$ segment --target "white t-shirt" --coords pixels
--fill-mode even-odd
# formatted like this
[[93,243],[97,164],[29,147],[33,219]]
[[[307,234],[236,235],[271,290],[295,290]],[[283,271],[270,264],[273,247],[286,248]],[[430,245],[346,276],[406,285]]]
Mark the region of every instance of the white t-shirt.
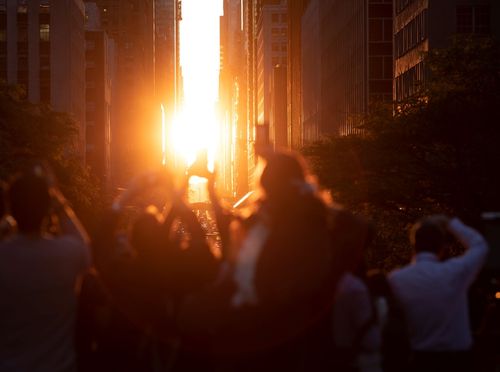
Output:
[[0,244],[0,371],[71,371],[76,369],[74,346],[74,326],[76,310],[76,298],[75,287],[77,276],[90,266],[90,256],[88,247],[82,242],[72,236],[33,238],[18,235]]

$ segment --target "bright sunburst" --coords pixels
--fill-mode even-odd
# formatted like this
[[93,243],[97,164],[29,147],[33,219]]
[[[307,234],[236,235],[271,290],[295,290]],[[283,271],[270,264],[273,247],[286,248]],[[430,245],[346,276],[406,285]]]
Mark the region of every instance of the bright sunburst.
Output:
[[216,117],[216,104],[218,93],[219,65],[219,17],[222,13],[222,0],[183,0],[182,5],[183,19],[181,23],[181,60],[184,88],[184,101],[174,122],[172,137],[175,152],[183,157],[189,165],[195,160],[197,152],[204,149],[208,151],[209,162],[213,165],[216,153],[218,138],[218,127]]

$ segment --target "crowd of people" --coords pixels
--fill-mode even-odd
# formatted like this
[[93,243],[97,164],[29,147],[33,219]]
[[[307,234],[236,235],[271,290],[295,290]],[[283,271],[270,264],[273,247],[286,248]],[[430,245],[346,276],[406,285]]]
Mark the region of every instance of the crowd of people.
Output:
[[[467,292],[485,261],[489,248],[482,235],[456,218],[429,216],[416,223],[410,234],[415,259],[406,266],[387,274],[366,267],[365,254],[376,231],[368,221],[333,204],[319,189],[300,156],[286,152],[267,154],[257,193],[245,214],[223,207],[215,192],[215,175],[206,172],[208,192],[221,243],[221,254],[215,255],[199,220],[186,200],[186,183],[177,190],[169,176],[160,172],[139,177],[112,203],[95,232],[89,237],[46,166],[36,164],[13,177],[2,189],[0,240],[0,371],[358,371],[474,371]],[[129,207],[139,198],[146,199],[153,189],[164,189],[169,199],[162,212],[151,205],[130,218]],[[450,244],[461,244],[463,253],[449,258]]]

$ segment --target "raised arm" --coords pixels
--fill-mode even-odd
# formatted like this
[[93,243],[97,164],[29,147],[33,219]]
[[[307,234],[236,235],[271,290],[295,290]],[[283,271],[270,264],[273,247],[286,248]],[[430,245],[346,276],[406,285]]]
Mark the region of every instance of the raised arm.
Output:
[[450,259],[449,261],[451,265],[456,265],[462,273],[462,277],[466,285],[470,285],[480,270],[484,263],[488,252],[488,244],[482,235],[474,229],[466,225],[459,218],[453,218],[448,223],[447,227],[451,234],[463,245],[466,250],[462,256]]
[[229,211],[223,208],[216,193],[215,188],[215,176],[213,173],[208,179],[207,187],[210,200],[212,208],[214,212],[216,224],[221,238],[222,254],[223,258],[226,259],[228,255],[230,244],[230,225],[232,220],[232,216]]
[[63,235],[70,235],[76,238],[82,242],[87,245],[91,243],[88,235],[85,229],[82,224],[65,198],[61,192],[57,187],[51,187],[50,192],[52,198],[54,202],[54,210],[58,217],[60,221],[60,225],[61,231]]

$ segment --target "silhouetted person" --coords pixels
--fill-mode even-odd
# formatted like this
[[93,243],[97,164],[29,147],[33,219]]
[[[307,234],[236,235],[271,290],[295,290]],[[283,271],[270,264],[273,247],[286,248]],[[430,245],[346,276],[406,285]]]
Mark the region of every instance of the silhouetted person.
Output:
[[[333,326],[335,349],[335,371],[344,371],[381,372],[382,319],[385,315],[378,302],[380,297],[373,294],[369,287],[365,262],[365,254],[373,232],[364,221],[360,219],[357,225],[366,226],[365,231],[357,231],[359,238],[364,240],[364,244],[349,244],[337,249],[347,249],[342,255],[339,251],[335,258],[344,261],[346,271],[339,280],[335,293],[335,302],[333,308]],[[354,233],[346,231],[345,234]]]
[[[443,216],[433,216],[422,220],[414,226],[411,236],[415,251],[414,263],[391,273],[389,280],[394,293],[404,308],[408,323],[410,340],[413,353],[413,370],[418,371],[472,371],[470,349],[472,345],[472,339],[469,321],[467,291],[484,263],[488,250],[487,242],[477,231],[465,225],[458,218],[450,219]],[[447,253],[450,234],[462,244],[465,249],[464,255],[447,259],[442,259]]]
[[[125,206],[129,205],[136,197],[148,193],[154,187],[168,187],[168,181],[157,175],[149,175],[135,180],[130,187],[115,201],[94,241],[94,248],[98,270],[111,297],[112,302],[129,322],[122,327],[133,327],[129,330],[116,330],[123,334],[129,332],[124,337],[109,341],[107,346],[115,355],[115,364],[109,367],[131,370],[138,369],[146,371],[164,367],[171,362],[168,355],[172,352],[165,341],[175,340],[178,336],[174,321],[179,303],[185,296],[198,290],[215,279],[217,264],[208,247],[204,232],[195,215],[178,195],[173,197],[171,210],[165,218],[151,207],[139,214],[131,224],[125,253],[117,231],[119,222]],[[171,231],[174,220],[179,220],[190,235],[188,246],[183,249],[174,237],[179,231]]]
[[[9,211],[17,224],[17,233],[0,244],[0,360],[0,371],[71,371],[76,369],[74,346],[74,325],[77,296],[77,278],[90,266],[90,257],[87,245],[88,240],[85,232],[71,209],[58,189],[54,185],[48,186],[49,179],[41,166],[37,166],[33,171],[18,175],[8,186],[7,197]],[[52,207],[60,222],[61,233],[58,237],[49,235],[43,230]]]
[[332,348],[331,337],[330,315],[334,289],[332,270],[331,232],[329,228],[330,214],[329,206],[318,191],[300,157],[292,153],[278,152],[268,156],[260,180],[259,197],[252,203],[250,215],[246,218],[234,216],[229,223],[227,214],[218,212],[222,226],[218,226],[222,233],[225,264],[220,280],[215,287],[185,305],[182,319],[192,338],[199,341],[199,349],[213,351],[221,370],[316,370],[327,369]]

